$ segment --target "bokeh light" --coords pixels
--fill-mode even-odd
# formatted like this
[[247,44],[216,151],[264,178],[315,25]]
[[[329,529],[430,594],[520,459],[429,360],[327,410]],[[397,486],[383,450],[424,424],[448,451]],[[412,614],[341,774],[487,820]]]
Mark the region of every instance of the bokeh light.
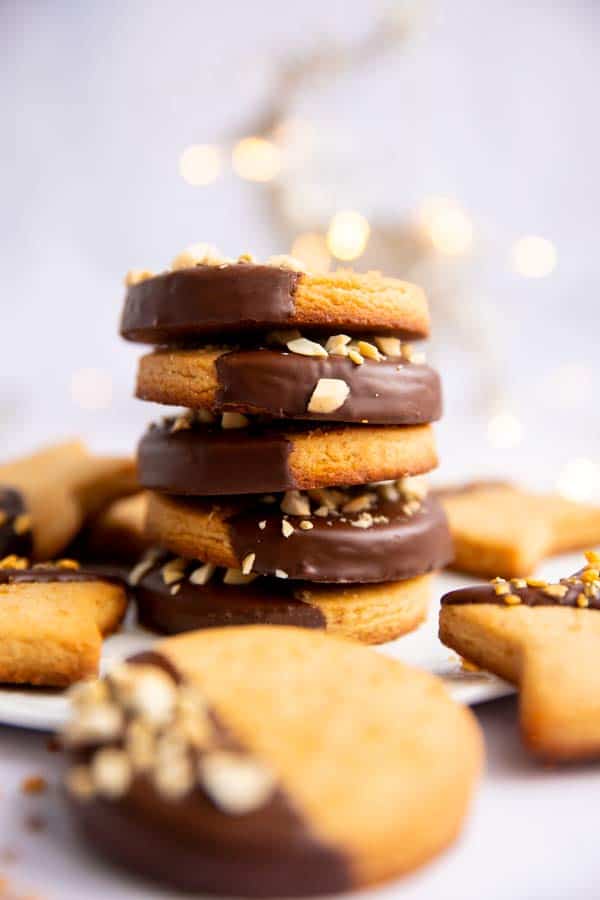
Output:
[[328,230],[326,240],[328,249],[333,256],[340,260],[349,261],[356,259],[362,255],[365,250],[370,234],[370,227],[366,218],[358,212],[353,210],[338,211],[332,218]]
[[548,239],[533,235],[527,235],[518,239],[513,246],[511,252],[512,268],[520,275],[527,278],[541,278],[546,277],[554,271],[557,263],[557,253],[554,244]]
[[328,249],[326,240],[324,235],[317,232],[307,232],[299,235],[294,241],[291,248],[291,255],[303,262],[309,271],[324,272],[329,270],[331,263],[331,258]]
[[419,220],[423,229],[427,234],[434,248],[439,252],[446,255],[461,255],[469,251],[473,243],[473,226],[470,219],[462,208],[453,199],[446,197],[431,197],[424,201],[419,212]]
[[561,470],[557,480],[557,490],[565,498],[580,502],[600,500],[600,465],[589,458],[580,457],[569,460]]
[[268,182],[277,176],[281,169],[281,153],[277,145],[270,140],[260,137],[248,137],[240,140],[234,147],[232,153],[232,163],[234,171],[241,177],[247,180],[258,182]]
[[510,449],[515,447],[522,441],[523,433],[523,427],[519,419],[513,414],[509,412],[500,412],[491,417],[487,426],[487,434],[488,440],[491,446],[498,449]]
[[192,186],[205,186],[214,182],[219,176],[221,169],[221,157],[219,148],[213,145],[192,145],[183,151],[179,160],[179,171],[183,179]]
[[111,375],[105,370],[93,368],[84,368],[73,372],[70,383],[70,392],[73,403],[85,410],[100,410],[110,408],[113,394],[113,384]]

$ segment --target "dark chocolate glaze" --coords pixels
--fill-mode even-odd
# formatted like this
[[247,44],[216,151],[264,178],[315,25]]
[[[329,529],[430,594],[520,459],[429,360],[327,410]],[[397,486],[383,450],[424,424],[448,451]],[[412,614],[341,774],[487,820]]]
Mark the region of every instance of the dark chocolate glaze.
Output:
[[247,428],[223,430],[220,426],[209,427],[205,425],[171,434],[169,420],[165,424],[152,426],[143,437],[138,448],[138,476],[143,487],[176,494],[202,496],[230,494],[263,493],[288,490],[297,486],[288,465],[291,444],[282,428],[253,425]]
[[[426,499],[417,512],[410,517],[402,511],[403,501],[391,502],[381,500],[371,512],[373,516],[387,516],[388,522],[361,529],[350,524],[359,518],[356,514],[338,517],[312,517],[313,529],[304,531],[298,527],[301,518],[289,517],[290,523],[296,526],[294,534],[287,538],[282,535],[282,514],[277,506],[253,504],[241,505],[241,510],[227,519],[229,536],[236,558],[241,562],[249,552],[256,554],[253,570],[260,574],[273,574],[277,569],[285,571],[290,579],[300,579],[316,582],[349,583],[376,583],[408,579],[445,566],[452,557],[452,545],[444,511],[435,499]],[[267,521],[263,530],[259,528],[259,521]]]
[[[263,807],[243,815],[230,815],[219,811],[200,787],[178,800],[164,799],[147,776],[137,776],[124,797],[114,800],[99,798],[82,802],[69,795],[68,800],[79,829],[92,845],[126,868],[180,890],[240,897],[276,897],[305,896],[346,891],[353,887],[349,861],[341,851],[328,846],[313,834],[310,825],[296,809],[282,788],[278,786]],[[159,652],[137,654],[129,662],[157,665],[179,683],[184,680],[174,664]],[[213,709],[209,713],[222,749],[244,751],[243,747],[230,733]],[[86,761],[93,749],[76,753],[76,762]]]
[[223,583],[224,570],[218,570],[206,585],[195,585],[188,580],[189,574],[203,563],[189,562],[176,595],[171,593],[172,585],[165,585],[160,569],[172,555],[165,553],[140,580],[135,591],[139,622],[149,629],[166,634],[176,634],[197,629],[238,625],[270,624],[323,629],[327,623],[321,611],[296,597],[296,591],[302,586],[279,579],[262,577],[246,585],[228,585]]
[[128,288],[121,323],[121,335],[131,341],[154,344],[194,341],[229,329],[234,332],[285,326],[294,315],[294,294],[300,273],[272,266],[244,264],[222,266],[200,266],[161,274]]
[[12,554],[27,557],[31,554],[33,546],[33,537],[30,529],[21,534],[17,533],[14,528],[16,518],[28,512],[25,499],[20,492],[10,487],[0,487],[0,515],[2,519],[0,526],[0,559]]
[[[428,366],[408,363],[396,358],[378,362],[368,359],[359,367],[347,358],[333,355],[326,358],[317,358],[267,348],[234,350],[219,357],[216,363],[219,385],[218,408],[265,415],[277,418],[293,418],[354,423],[413,425],[433,422],[441,417],[441,386],[438,374]],[[350,394],[340,408],[328,414],[308,413],[307,408],[311,396],[320,378],[342,379],[350,388]]]
[[108,571],[95,571],[83,569],[74,569],[58,567],[51,564],[42,564],[27,569],[5,568],[0,570],[0,584],[64,583],[74,583],[103,581],[126,587],[126,583],[121,575],[117,574],[114,570]]
[[[543,588],[536,587],[516,588],[511,584],[509,593],[519,595],[522,605],[531,606],[549,606],[578,607],[577,598],[584,592],[584,582],[578,579],[575,583],[570,583],[565,579],[560,580],[568,589],[564,597],[560,598],[551,596],[545,593]],[[492,604],[509,607],[504,600],[504,595],[497,595],[492,584],[484,584],[479,586],[464,588],[450,592],[443,596],[441,601],[443,605]],[[586,598],[589,609],[600,609],[600,596],[594,595]]]

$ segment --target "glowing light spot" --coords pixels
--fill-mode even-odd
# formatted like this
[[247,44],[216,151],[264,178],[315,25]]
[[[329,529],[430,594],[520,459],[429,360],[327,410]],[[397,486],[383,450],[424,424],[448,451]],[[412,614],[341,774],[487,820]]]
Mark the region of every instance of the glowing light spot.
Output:
[[322,272],[326,271],[330,268],[331,260],[326,241],[325,236],[316,232],[307,232],[298,236],[292,244],[291,255],[304,263],[309,271]]
[[219,148],[213,145],[192,145],[184,150],[179,159],[179,171],[183,179],[192,186],[205,186],[214,182],[219,176],[221,169],[221,158]]
[[259,137],[248,137],[240,140],[234,147],[232,153],[232,163],[234,171],[241,177],[247,180],[259,182],[267,182],[275,178],[281,170],[281,153],[276,144],[269,140]]
[[520,275],[527,278],[541,278],[546,277],[554,271],[557,263],[557,253],[554,244],[549,240],[539,236],[529,235],[522,237],[515,242],[511,251],[511,260],[513,269]]
[[92,368],[84,368],[73,373],[70,383],[70,393],[73,402],[82,409],[91,410],[109,409],[112,402],[113,385],[111,375],[104,370]]
[[521,442],[523,435],[523,427],[520,421],[514,414],[507,412],[503,412],[495,415],[489,420],[487,428],[487,435],[489,443],[494,447],[498,449],[510,449],[515,447]]
[[327,234],[326,240],[328,248],[332,255],[341,260],[348,261],[356,259],[362,255],[366,247],[370,233],[370,227],[367,219],[358,212],[351,210],[338,212],[332,217]]
[[590,459],[581,457],[569,460],[559,474],[557,481],[557,490],[564,497],[568,499],[581,502],[598,500],[600,496],[600,465]]
[[431,197],[424,202],[419,213],[419,218],[422,227],[427,234],[434,248],[439,252],[446,255],[462,255],[470,249],[473,243],[473,226],[470,219],[462,208],[453,199],[446,197]]

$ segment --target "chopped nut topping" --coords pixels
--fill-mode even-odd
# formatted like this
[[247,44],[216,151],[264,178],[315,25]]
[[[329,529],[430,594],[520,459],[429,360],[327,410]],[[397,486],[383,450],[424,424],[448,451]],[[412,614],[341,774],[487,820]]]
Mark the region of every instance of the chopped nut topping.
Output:
[[132,666],[125,664],[121,664],[112,669],[109,675],[109,681],[114,687],[120,702],[125,708],[143,716],[147,720],[157,725],[164,725],[172,715],[176,698],[175,688],[172,680],[164,671],[154,666]]
[[256,574],[244,574],[241,569],[227,568],[223,577],[223,582],[224,584],[236,586],[248,584],[255,580],[259,576]]
[[244,252],[238,256],[237,262],[244,264],[256,264],[257,262],[256,257],[252,253],[248,252]]
[[194,417],[193,412],[189,411],[176,418],[171,427],[169,432],[172,434],[182,430],[188,430],[192,428]]
[[413,364],[424,364],[426,360],[425,354],[421,351],[415,351],[410,343],[403,343],[401,348],[402,350],[402,358],[406,361]]
[[589,582],[596,581],[600,579],[600,571],[596,568],[587,567],[581,574],[581,579],[585,582]]
[[289,350],[294,353],[311,357],[317,357],[326,358],[328,354],[327,350],[319,343],[308,339],[304,337],[300,337],[287,342],[286,345]]
[[585,608],[589,606],[589,601],[585,594],[586,593],[580,593],[576,599],[577,606],[581,608]]
[[29,568],[29,560],[23,557],[19,557],[14,554],[11,554],[0,560],[0,569],[14,569],[23,570]]
[[241,413],[235,412],[225,412],[222,414],[221,427],[224,429],[238,429],[246,427],[250,424],[249,419]]
[[198,243],[188,247],[176,256],[171,263],[171,270],[179,270],[194,267],[200,265],[216,266],[225,263],[230,263],[234,261],[229,258],[222,256],[215,246],[207,243]]
[[283,254],[285,255],[276,255],[268,257],[265,265],[277,267],[299,272],[303,272],[307,271],[306,267],[303,262],[292,256]]
[[181,583],[175,583],[170,589],[170,594],[174,596],[174,595],[178,594],[181,589]]
[[130,572],[128,578],[128,583],[132,586],[136,586],[154,565],[156,561],[156,554],[147,554],[140,562],[136,564]]
[[297,490],[290,490],[285,492],[283,499],[280,505],[282,512],[295,516],[310,516],[310,502],[308,496]]
[[526,580],[523,578],[512,578],[511,583],[515,588],[520,589],[524,588],[528,585],[527,584]]
[[584,553],[586,559],[589,564],[600,567],[600,553],[593,550],[589,550]]
[[402,353],[402,345],[400,340],[396,337],[382,336],[375,336],[374,341],[379,349],[385,356],[394,357],[401,357]]
[[511,593],[506,593],[503,598],[505,604],[510,605],[517,605],[521,604],[521,598],[517,594]]
[[269,344],[276,344],[285,346],[291,341],[300,339],[302,337],[301,332],[297,329],[291,329],[287,330],[282,329],[278,330],[273,330],[266,335],[266,342]]
[[183,579],[186,565],[186,560],[180,557],[175,557],[167,562],[162,568],[161,571],[163,582],[168,585]]
[[307,492],[309,496],[313,501],[323,505],[329,510],[337,510],[341,505],[347,501],[348,495],[343,491],[332,488],[319,488],[317,489],[312,489]]
[[17,516],[14,521],[13,525],[13,529],[16,534],[21,535],[31,530],[32,524],[32,517],[28,514],[24,513]]
[[145,719],[138,717],[131,722],[127,727],[125,735],[125,748],[134,770],[139,772],[148,771],[153,767],[155,760],[156,743],[153,727]]
[[126,793],[131,782],[132,776],[132,768],[126,752],[115,748],[107,747],[99,750],[94,754],[90,765],[92,782],[97,792],[103,795],[116,798]]
[[155,273],[149,270],[141,269],[128,270],[125,277],[124,282],[127,287],[133,286],[154,277]]
[[531,577],[527,577],[526,582],[528,587],[538,588],[542,588],[547,586],[549,582],[543,579]]
[[66,787],[69,793],[81,800],[87,800],[92,798],[95,793],[94,783],[89,768],[84,765],[79,765],[70,769],[67,774],[65,780]]
[[355,347],[350,347],[348,350],[347,355],[353,363],[357,365],[361,365],[364,363],[364,359],[362,355],[359,350]]
[[264,530],[265,529],[267,524],[266,520],[261,520],[260,522],[259,520],[258,526],[260,530]]
[[215,417],[209,410],[203,409],[199,409],[194,412],[194,416],[195,420],[203,424],[211,424],[215,422]]
[[122,727],[122,716],[118,706],[108,702],[102,702],[87,706],[79,707],[78,714],[67,727],[64,736],[66,743],[84,744],[107,740],[117,737]]
[[359,340],[358,345],[358,350],[364,358],[367,358],[378,362],[382,360],[383,358],[377,347],[373,344],[367,341]]
[[289,538],[294,532],[294,528],[291,524],[287,519],[282,519],[281,527],[282,533],[285,538]]
[[428,494],[428,484],[427,479],[423,476],[406,476],[396,481],[396,485],[401,494],[408,500],[412,500],[423,501]]
[[75,560],[68,558],[64,558],[56,561],[55,566],[60,569],[76,571],[80,569],[80,564]]
[[400,497],[400,494],[395,484],[391,483],[384,483],[377,486],[377,490],[381,498],[385,501],[394,503],[398,501]]
[[553,598],[562,599],[566,595],[568,591],[568,587],[563,584],[550,584],[543,587],[543,593]]
[[495,594],[499,596],[505,595],[510,593],[510,588],[508,583],[498,583],[494,585]]
[[282,579],[286,579],[289,578],[288,573],[281,569],[276,569],[275,572],[275,577]]
[[219,751],[207,755],[200,760],[200,777],[205,790],[216,806],[224,812],[233,815],[241,815],[246,814],[264,805],[274,790],[274,781],[270,772],[256,760],[229,752]]
[[325,348],[329,354],[333,355],[348,356],[348,350],[347,346],[351,340],[350,336],[343,334],[337,334],[329,337],[326,342]]
[[156,745],[156,763],[153,773],[153,781],[159,792],[169,799],[176,799],[182,797],[192,789],[195,779],[193,769],[186,742],[174,734],[166,733],[158,741]]
[[346,382],[340,379],[324,378],[320,378],[312,394],[308,404],[307,411],[315,413],[330,413],[342,407],[350,393],[350,388]]
[[376,495],[373,493],[367,492],[369,493],[360,494],[351,499],[342,506],[342,512],[347,513],[355,513],[370,509],[376,501]]
[[241,570],[243,575],[249,575],[252,571],[256,557],[256,553],[248,553],[244,558],[242,562],[242,566]]
[[302,520],[299,526],[301,530],[311,530],[314,528],[314,524],[311,521],[307,520]]
[[361,512],[358,518],[350,521],[350,525],[354,527],[366,529],[373,527],[374,521],[373,516],[368,512]]
[[211,563],[205,563],[194,570],[189,576],[189,582],[195,585],[206,585],[212,577],[216,569],[215,565]]
[[330,508],[325,505],[321,505],[314,511],[314,515],[319,517],[323,517],[323,518],[328,516],[330,512]]

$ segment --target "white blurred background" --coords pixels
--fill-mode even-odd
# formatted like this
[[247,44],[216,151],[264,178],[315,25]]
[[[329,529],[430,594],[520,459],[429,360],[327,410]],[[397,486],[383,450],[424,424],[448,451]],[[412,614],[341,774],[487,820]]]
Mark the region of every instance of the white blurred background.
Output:
[[598,334],[600,155],[598,110],[600,5],[592,1],[520,3],[516,0],[400,2],[302,0],[301,5],[272,0],[58,2],[4,0],[0,5],[0,75],[2,144],[0,236],[2,332],[0,420],[4,455],[59,436],[79,433],[100,449],[129,449],[158,409],[132,399],[135,361],[142,348],[120,342],[117,332],[125,272],[130,268],[162,269],[185,245],[208,240],[230,255],[249,250],[260,256],[291,251],[332,266],[336,255],[352,265],[423,280],[431,292],[435,329],[429,355],[446,379],[446,418],[439,429],[444,479],[493,473],[559,489],[573,498],[600,498],[600,458]]

